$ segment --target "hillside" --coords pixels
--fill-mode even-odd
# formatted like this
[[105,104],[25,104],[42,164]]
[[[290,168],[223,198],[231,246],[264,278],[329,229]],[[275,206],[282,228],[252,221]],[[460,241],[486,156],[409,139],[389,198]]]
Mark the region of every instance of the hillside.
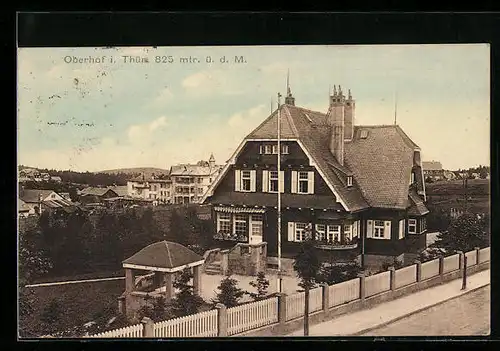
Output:
[[132,175],[139,174],[143,174],[147,177],[152,175],[153,173],[156,174],[168,174],[170,170],[152,167],[136,167],[134,168],[123,168],[119,169],[105,170],[93,173],[97,173],[115,174],[119,174],[119,173]]

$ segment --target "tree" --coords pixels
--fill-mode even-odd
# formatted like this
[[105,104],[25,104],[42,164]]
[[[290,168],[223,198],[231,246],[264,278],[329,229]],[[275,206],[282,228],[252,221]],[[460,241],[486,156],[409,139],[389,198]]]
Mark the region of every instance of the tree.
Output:
[[301,245],[300,250],[296,258],[293,266],[300,279],[299,285],[305,290],[305,301],[304,324],[304,336],[309,336],[309,290],[314,287],[317,278],[321,267],[321,263],[316,252],[314,242],[309,236]]
[[250,284],[253,287],[257,289],[256,293],[252,292],[248,292],[246,293],[256,301],[261,300],[267,297],[268,293],[269,281],[266,277],[264,272],[260,271],[262,272],[258,272],[257,277],[255,281],[251,281]]
[[467,252],[472,250],[476,247],[485,247],[489,245],[489,220],[488,216],[484,216],[481,218],[476,214],[466,212],[459,217],[451,221],[448,231],[445,231],[438,234],[437,239],[431,246],[433,248],[437,248],[449,252],[454,252],[458,251]]
[[175,280],[173,286],[179,291],[173,299],[171,305],[173,313],[175,317],[179,317],[198,313],[199,309],[204,304],[204,300],[199,296],[194,293],[194,287],[189,283],[193,279],[193,275],[190,268],[185,268],[181,273]]
[[64,312],[64,308],[55,297],[43,310],[40,319],[42,323],[41,327],[42,333],[50,335],[62,331],[62,326],[61,319]]
[[323,266],[319,272],[317,281],[320,283],[325,283],[329,285],[333,285],[356,278],[361,271],[361,267],[355,263],[346,263],[348,264],[337,265],[333,265]]
[[238,287],[238,281],[230,276],[226,276],[220,283],[218,287],[219,291],[216,296],[212,301],[213,305],[215,305],[219,303],[224,304],[228,308],[233,307],[238,305],[240,299],[244,296],[245,292]]
[[137,316],[140,321],[142,318],[147,317],[156,322],[166,320],[170,317],[168,315],[166,299],[163,297],[158,297],[154,298],[148,295],[146,299],[152,301],[145,305],[140,308],[137,312]]

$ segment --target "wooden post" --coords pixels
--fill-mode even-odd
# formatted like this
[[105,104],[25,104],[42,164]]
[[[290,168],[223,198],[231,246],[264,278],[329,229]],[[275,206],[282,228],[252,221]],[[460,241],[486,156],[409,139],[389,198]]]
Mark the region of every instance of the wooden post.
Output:
[[390,277],[390,287],[391,291],[397,290],[396,289],[396,272],[395,267],[389,267]]
[[194,294],[200,296],[201,292],[201,265],[199,265],[194,267],[193,268],[193,286]]
[[441,277],[444,273],[444,258],[445,257],[441,256],[439,258],[439,274]]
[[476,264],[479,265],[480,263],[480,249],[479,247],[475,247],[476,253]]
[[416,267],[416,282],[420,282],[421,280],[421,262],[418,260],[415,261]]
[[358,276],[360,280],[360,300],[363,302],[365,299],[366,294],[365,293],[365,273],[363,272],[364,273],[360,273]]
[[462,290],[465,290],[467,287],[467,256],[464,255],[463,258],[464,265],[463,266],[462,275],[463,279],[462,284]]
[[135,285],[135,274],[134,270],[130,269],[131,268],[126,268],[125,271],[125,281],[126,279],[125,286],[126,284],[125,288],[126,292],[130,292],[134,291]]
[[218,325],[218,335],[216,336],[223,337],[227,337],[228,328],[227,327],[227,309],[225,305],[220,303],[218,303],[215,307],[218,311],[218,319],[217,317]]
[[459,254],[459,270],[463,269],[464,261],[465,254],[461,251],[456,252]]
[[143,333],[142,337],[151,338],[155,337],[154,336],[154,323],[150,318],[146,317],[144,317],[141,321],[141,322],[143,325]]
[[325,314],[328,313],[329,309],[329,285],[325,283],[323,284],[322,285],[322,307],[323,311]]
[[284,326],[286,323],[286,303],[287,295],[284,293],[279,293],[277,294],[278,298],[278,321],[281,326]]
[[172,300],[174,290],[173,285],[173,273],[166,273],[165,276],[165,294],[166,302],[168,302]]

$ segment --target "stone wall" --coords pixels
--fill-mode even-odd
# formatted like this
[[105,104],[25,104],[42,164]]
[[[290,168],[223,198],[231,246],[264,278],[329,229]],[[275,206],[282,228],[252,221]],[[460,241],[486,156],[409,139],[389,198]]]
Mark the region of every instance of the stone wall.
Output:
[[227,253],[228,257],[227,262],[229,271],[233,274],[255,276],[258,272],[266,270],[267,260],[267,244],[266,242],[258,244],[246,244],[240,243],[236,245]]

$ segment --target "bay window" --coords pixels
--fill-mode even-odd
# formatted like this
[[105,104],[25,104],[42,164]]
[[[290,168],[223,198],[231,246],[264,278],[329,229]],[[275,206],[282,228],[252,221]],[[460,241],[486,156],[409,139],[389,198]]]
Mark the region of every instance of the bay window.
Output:
[[330,242],[340,242],[340,235],[341,229],[340,225],[328,225],[327,228],[327,240]]
[[384,221],[379,220],[375,220],[374,223],[374,228],[373,237],[376,238],[384,238],[384,231],[385,227],[384,225]]
[[353,237],[352,230],[352,225],[350,224],[346,225],[344,225],[344,238],[350,241]]
[[315,236],[315,240],[320,241],[326,240],[325,239],[325,234],[326,226],[323,224],[316,224],[315,231],[316,231]]
[[408,233],[411,234],[416,234],[417,232],[417,220],[415,219],[408,219]]
[[248,230],[247,221],[248,215],[242,214],[234,214],[234,219],[233,224],[234,226],[233,233],[238,236],[244,236],[248,234]]
[[232,233],[231,226],[231,214],[227,213],[225,213],[219,212],[221,213],[217,213],[217,231],[221,233],[228,234]]
[[308,224],[306,223],[295,223],[295,241],[302,242],[300,241],[304,241],[307,239],[308,231],[307,232]]
[[422,233],[426,231],[426,218],[424,217],[420,219],[420,233]]

